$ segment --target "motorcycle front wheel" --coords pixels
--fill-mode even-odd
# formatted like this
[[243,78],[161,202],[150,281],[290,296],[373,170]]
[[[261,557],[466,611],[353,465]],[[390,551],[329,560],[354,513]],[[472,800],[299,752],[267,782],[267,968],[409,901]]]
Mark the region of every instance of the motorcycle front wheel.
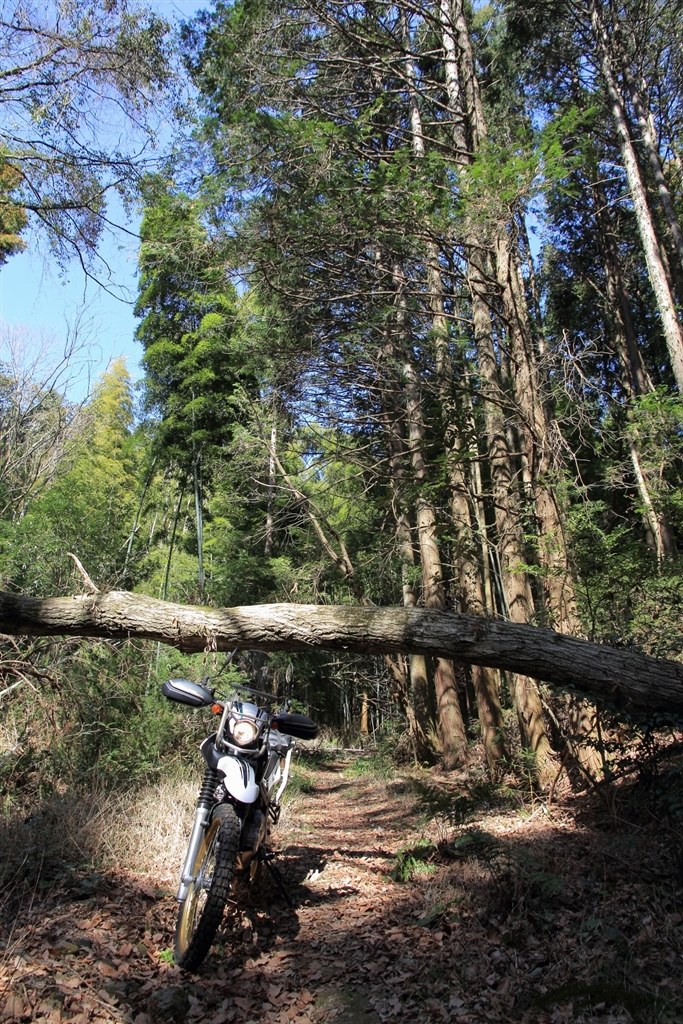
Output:
[[193,878],[187,897],[180,903],[176,929],[174,954],[176,963],[186,970],[195,971],[208,953],[220,924],[233,881],[239,847],[241,823],[233,807],[228,804],[222,804],[216,807],[206,831],[191,870]]

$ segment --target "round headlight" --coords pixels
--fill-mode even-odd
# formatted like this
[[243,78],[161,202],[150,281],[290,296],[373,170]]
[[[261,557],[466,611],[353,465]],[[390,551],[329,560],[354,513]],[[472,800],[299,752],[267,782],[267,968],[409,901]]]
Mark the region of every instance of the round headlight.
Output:
[[235,743],[240,746],[248,746],[254,742],[258,734],[257,726],[254,722],[246,720],[240,720],[234,723],[232,730],[232,736]]

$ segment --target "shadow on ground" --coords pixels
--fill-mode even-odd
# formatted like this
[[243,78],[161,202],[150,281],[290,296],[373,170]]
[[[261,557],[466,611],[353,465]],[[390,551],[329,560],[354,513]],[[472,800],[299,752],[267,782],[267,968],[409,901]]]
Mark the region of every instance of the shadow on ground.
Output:
[[[186,975],[168,961],[176,916],[173,893],[132,876],[78,868],[6,905],[3,957],[4,1021],[76,1024],[199,1024],[425,1024],[485,1024],[679,1024],[683,987],[680,968],[683,945],[683,895],[678,874],[676,836],[646,816],[646,802],[609,808],[586,795],[549,810],[539,803],[527,809],[494,807],[473,821],[439,819],[421,844],[424,800],[409,787],[359,782],[340,790],[327,773],[316,776],[316,792],[302,800],[299,817],[308,830],[282,834],[277,864],[295,908],[288,907],[275,880],[265,874],[256,884],[239,886],[214,948],[197,975]],[[401,885],[387,877],[399,850],[416,850],[414,870]]]

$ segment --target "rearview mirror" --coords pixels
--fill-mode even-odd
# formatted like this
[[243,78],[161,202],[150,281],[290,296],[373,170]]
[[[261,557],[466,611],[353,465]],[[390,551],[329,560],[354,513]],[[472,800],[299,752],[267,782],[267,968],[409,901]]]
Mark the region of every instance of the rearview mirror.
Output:
[[163,695],[169,699],[193,707],[203,707],[211,705],[214,701],[213,692],[202,684],[184,679],[172,679],[163,683],[161,690]]
[[314,721],[305,715],[296,713],[280,711],[275,714],[271,721],[271,726],[284,734],[292,736],[296,738],[308,740],[315,739],[318,734],[318,727]]

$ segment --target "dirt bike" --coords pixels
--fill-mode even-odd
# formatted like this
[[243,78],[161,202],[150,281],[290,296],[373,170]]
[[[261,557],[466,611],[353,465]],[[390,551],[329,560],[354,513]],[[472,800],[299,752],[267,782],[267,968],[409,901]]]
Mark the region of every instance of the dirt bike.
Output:
[[176,963],[188,971],[195,971],[205,958],[213,942],[236,876],[254,876],[260,864],[266,862],[283,889],[279,876],[272,867],[266,845],[270,826],[277,823],[280,815],[281,801],[288,779],[295,738],[312,739],[317,735],[317,726],[308,716],[289,712],[286,707],[273,710],[276,698],[249,687],[241,687],[248,697],[238,694],[222,697],[203,683],[173,678],[162,685],[162,692],[168,699],[197,708],[207,707],[220,716],[219,727],[202,742],[200,750],[205,762],[204,775],[197,802],[193,826],[182,869],[177,898],[179,906],[175,937],[174,955]]

